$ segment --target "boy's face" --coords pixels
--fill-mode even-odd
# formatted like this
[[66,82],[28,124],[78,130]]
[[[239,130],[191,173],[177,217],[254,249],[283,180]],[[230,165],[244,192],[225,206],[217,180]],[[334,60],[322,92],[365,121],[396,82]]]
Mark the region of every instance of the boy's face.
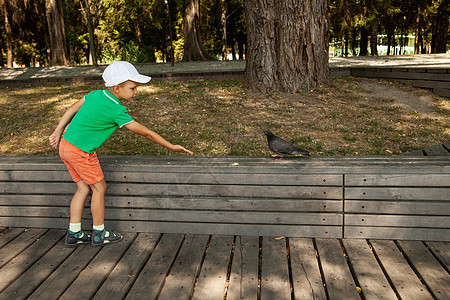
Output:
[[119,100],[131,101],[137,94],[137,88],[139,85],[139,83],[132,81],[129,80],[125,82],[118,85],[114,86],[114,89],[117,94]]

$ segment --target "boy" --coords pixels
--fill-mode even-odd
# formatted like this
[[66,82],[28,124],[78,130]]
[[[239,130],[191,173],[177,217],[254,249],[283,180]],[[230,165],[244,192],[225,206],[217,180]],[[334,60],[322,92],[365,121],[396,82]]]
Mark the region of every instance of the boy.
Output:
[[[104,226],[104,215],[105,211],[104,196],[107,187],[100,164],[95,150],[106,141],[118,127],[124,127],[157,143],[175,152],[194,153],[179,145],[173,145],[156,133],[135,121],[127,113],[126,109],[120,101],[130,101],[136,96],[139,83],[148,83],[152,77],[140,75],[133,65],[124,61],[117,61],[106,67],[102,76],[105,82],[106,89],[93,91],[67,109],[55,130],[49,138],[51,146],[55,148],[59,147],[60,157],[66,165],[74,181],[77,185],[77,189],[71,201],[70,208],[70,222],[65,241],[66,245],[73,246],[88,243],[97,246],[118,242],[124,238],[120,233],[106,230]],[[93,220],[93,229],[92,236],[81,231],[81,221],[85,200],[92,190],[91,209]],[[69,122],[70,124],[65,133],[64,131]]]

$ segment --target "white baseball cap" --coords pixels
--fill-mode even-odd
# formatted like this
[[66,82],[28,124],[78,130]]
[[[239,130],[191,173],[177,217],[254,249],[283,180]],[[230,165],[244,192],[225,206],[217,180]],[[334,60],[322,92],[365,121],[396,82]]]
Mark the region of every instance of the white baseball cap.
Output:
[[102,77],[105,82],[105,87],[111,87],[119,84],[129,80],[140,83],[146,83],[150,81],[152,77],[139,74],[135,67],[131,63],[124,61],[115,61],[106,67],[103,73]]

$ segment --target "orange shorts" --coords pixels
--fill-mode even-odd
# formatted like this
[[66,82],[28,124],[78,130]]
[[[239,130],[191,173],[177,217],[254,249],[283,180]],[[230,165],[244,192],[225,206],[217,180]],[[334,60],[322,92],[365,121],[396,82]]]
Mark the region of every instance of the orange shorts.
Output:
[[69,143],[69,142],[62,138],[60,143],[59,150],[60,157],[67,167],[69,172],[71,175],[74,182],[82,180],[88,185],[96,183],[100,181],[104,178],[104,175],[99,162],[96,152],[92,153],[88,153],[83,151]]

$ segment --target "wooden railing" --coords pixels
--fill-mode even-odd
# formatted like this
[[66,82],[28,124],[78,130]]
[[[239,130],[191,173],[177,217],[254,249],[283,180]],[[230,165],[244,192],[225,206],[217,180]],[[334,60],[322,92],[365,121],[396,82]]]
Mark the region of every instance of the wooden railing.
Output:
[[[105,156],[101,160],[108,186],[106,201],[106,222],[110,228],[130,232],[150,232],[305,237],[401,239],[410,240],[450,241],[450,160],[445,156],[429,157],[326,157],[294,158],[277,161],[264,157],[153,157]],[[70,199],[76,188],[59,157],[0,157],[0,226],[19,227],[67,228]],[[83,222],[84,228],[91,228],[91,218],[87,202]]]

